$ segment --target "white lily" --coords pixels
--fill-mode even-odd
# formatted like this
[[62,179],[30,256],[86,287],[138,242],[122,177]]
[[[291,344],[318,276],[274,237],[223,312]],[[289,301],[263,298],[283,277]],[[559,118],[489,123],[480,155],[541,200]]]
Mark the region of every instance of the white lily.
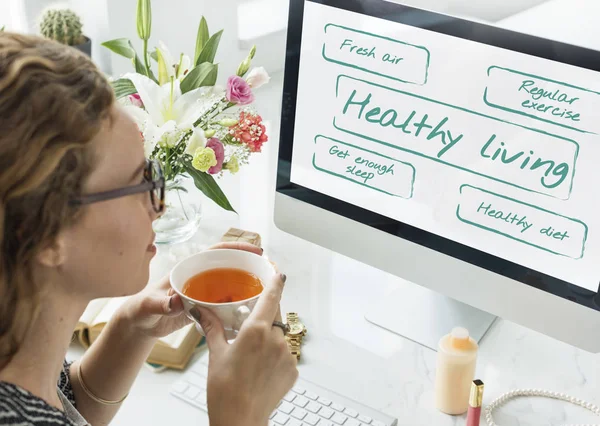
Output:
[[204,114],[217,102],[222,98],[221,94],[213,95],[213,88],[208,87],[198,88],[182,95],[178,79],[173,79],[168,83],[160,85],[144,75],[135,73],[128,73],[122,77],[128,79],[133,83],[144,105],[144,109],[129,105],[125,107],[142,131],[146,140],[146,154],[153,151],[157,143],[166,136],[169,141],[168,133],[187,131],[192,129],[196,120]]
[[157,50],[159,72],[159,82],[161,85],[170,82],[172,77],[181,81],[186,75],[191,68],[191,60],[189,56],[181,54],[178,62],[175,62],[174,58],[165,44],[161,40],[156,50]]
[[185,153],[186,154],[193,156],[197,149],[205,147],[207,141],[204,130],[198,128],[194,128],[193,132],[188,141]]

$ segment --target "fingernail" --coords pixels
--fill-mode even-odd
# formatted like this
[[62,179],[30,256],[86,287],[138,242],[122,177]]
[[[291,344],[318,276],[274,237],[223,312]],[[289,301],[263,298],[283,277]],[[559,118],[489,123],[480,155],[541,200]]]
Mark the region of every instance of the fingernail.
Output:
[[287,278],[285,274],[281,273],[280,276],[281,281],[284,283],[286,282]]
[[201,315],[198,309],[196,308],[191,308],[189,312],[192,317],[198,322],[200,322],[201,318]]
[[173,294],[169,299],[168,306],[169,311],[172,311],[172,304],[174,296]]

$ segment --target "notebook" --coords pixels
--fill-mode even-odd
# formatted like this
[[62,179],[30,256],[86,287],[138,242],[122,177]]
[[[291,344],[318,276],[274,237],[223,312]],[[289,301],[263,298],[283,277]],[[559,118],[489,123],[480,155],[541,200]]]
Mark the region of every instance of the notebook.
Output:
[[[203,339],[192,323],[191,324],[171,334],[158,340],[148,358],[146,363],[177,369],[184,369],[187,365],[197,346],[201,344]],[[105,298],[92,300],[82,315],[74,331],[74,338],[86,349],[97,339],[105,325],[128,297],[120,297],[118,298]]]

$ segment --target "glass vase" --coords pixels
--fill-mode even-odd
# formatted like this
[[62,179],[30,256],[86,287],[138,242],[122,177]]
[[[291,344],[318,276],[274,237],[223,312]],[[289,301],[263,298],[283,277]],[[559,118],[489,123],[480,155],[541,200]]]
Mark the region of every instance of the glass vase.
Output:
[[166,182],[165,195],[166,208],[164,214],[153,222],[153,228],[156,235],[155,244],[174,244],[184,242],[188,240],[195,235],[199,227],[202,215],[201,197],[189,178],[178,177],[173,180]]

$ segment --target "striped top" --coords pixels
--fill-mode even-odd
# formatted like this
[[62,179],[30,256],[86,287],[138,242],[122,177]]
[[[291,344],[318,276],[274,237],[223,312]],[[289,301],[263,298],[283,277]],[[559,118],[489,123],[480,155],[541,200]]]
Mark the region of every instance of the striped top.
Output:
[[[43,400],[35,396],[29,392],[17,386],[10,383],[0,381],[0,425],[21,426],[76,426],[80,423],[74,419],[70,419],[65,413],[49,405]],[[70,364],[65,361],[61,372],[57,390],[64,396],[63,403],[70,403],[75,408],[75,399],[69,377]]]

